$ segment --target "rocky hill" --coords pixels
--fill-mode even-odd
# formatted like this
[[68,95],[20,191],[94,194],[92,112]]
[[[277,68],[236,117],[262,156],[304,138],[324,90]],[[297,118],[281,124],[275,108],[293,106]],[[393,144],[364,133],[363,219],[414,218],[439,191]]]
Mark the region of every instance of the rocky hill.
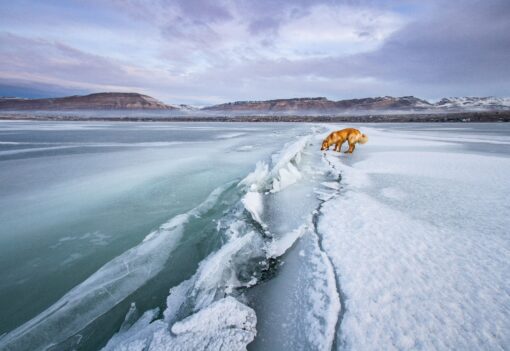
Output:
[[204,110],[213,111],[262,113],[267,112],[280,112],[284,111],[291,112],[301,111],[328,112],[357,111],[380,110],[404,110],[408,111],[428,109],[434,106],[430,103],[412,96],[398,97],[387,97],[381,97],[333,101],[324,97],[312,98],[302,98],[284,99],[261,101],[242,101],[205,107]]
[[308,110],[327,111],[337,108],[335,102],[331,101],[324,97],[318,97],[316,98],[303,98],[281,99],[261,101],[241,101],[211,106],[203,108],[203,110],[210,111],[236,111],[243,112],[241,111],[250,112],[272,112]]
[[123,110],[140,109],[163,110],[177,110],[178,108],[173,106],[167,105],[149,96],[136,93],[122,93],[113,92],[109,93],[99,93],[82,96],[73,96],[58,98],[34,99],[8,98],[4,98],[0,99],[0,109],[5,110],[99,110]]
[[355,110],[422,110],[431,108],[433,105],[426,101],[412,96],[397,97],[385,96],[386,97],[366,98],[361,99],[341,100],[336,102],[336,107],[340,109]]
[[452,111],[456,112],[475,111],[510,111],[510,98],[480,97],[444,98],[434,103],[411,96],[395,97],[385,96],[383,97],[352,99],[333,101],[323,97],[313,98],[300,98],[259,101],[241,101],[211,106],[203,108],[204,111],[211,111],[229,113],[250,114],[272,114],[279,113],[318,114],[322,113],[333,114],[354,113],[359,114],[365,112],[369,113],[386,112],[445,112]]

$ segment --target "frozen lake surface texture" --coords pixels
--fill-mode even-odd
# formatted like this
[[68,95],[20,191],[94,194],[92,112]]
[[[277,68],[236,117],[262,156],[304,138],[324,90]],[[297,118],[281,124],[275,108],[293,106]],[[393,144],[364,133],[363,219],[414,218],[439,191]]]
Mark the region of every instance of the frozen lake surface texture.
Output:
[[319,151],[321,141],[329,132],[345,125],[208,123],[10,122],[0,122],[0,350],[275,350],[509,350],[510,333],[510,124],[401,124],[357,125],[369,138],[368,144],[358,146],[353,155]]

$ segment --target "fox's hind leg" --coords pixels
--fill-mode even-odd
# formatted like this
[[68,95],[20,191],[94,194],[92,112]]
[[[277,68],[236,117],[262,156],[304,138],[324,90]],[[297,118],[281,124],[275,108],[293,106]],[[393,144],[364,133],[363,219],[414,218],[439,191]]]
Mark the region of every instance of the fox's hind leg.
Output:
[[353,152],[355,149],[355,143],[350,143],[349,141],[349,149],[344,153],[353,153]]

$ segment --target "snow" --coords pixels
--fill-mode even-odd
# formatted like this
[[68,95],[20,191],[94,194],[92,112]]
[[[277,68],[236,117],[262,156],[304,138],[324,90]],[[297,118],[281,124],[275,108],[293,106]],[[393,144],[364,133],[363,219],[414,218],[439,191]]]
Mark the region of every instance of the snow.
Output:
[[[231,297],[227,297],[214,302],[209,306],[174,324],[169,332],[164,323],[157,321],[151,324],[157,311],[151,310],[147,312],[131,326],[127,329],[122,327],[120,332],[113,337],[103,349],[104,351],[123,350],[139,351],[144,350],[154,351],[173,350],[246,350],[246,345],[255,338],[257,318],[253,310]],[[132,311],[129,311],[126,320]]]
[[208,307],[173,325],[171,331],[177,336],[169,341],[156,346],[151,345],[150,350],[218,350],[222,349],[227,350],[245,350],[247,345],[255,338],[257,321],[256,316],[253,310],[232,297],[227,297],[213,303]]
[[330,153],[326,158],[341,172],[344,188],[340,195],[325,204],[321,210],[319,228],[326,253],[332,259],[342,292],[346,297],[346,310],[338,333],[339,349],[367,350],[418,349],[505,349],[510,342],[508,331],[510,324],[510,298],[508,284],[510,273],[508,231],[510,224],[506,215],[509,209],[507,198],[510,193],[508,178],[510,163],[508,158],[464,152],[441,142],[421,152],[424,140],[410,132],[406,134],[374,131],[367,132],[381,145],[391,144],[396,146],[393,151],[371,150],[358,159],[339,157]]
[[444,98],[435,105],[440,108],[453,109],[482,109],[491,108],[506,109],[510,108],[510,98],[506,97],[505,98],[489,97],[452,97],[448,98]]
[[255,334],[256,317],[253,310],[242,304],[232,297],[227,297],[223,299],[211,304],[208,308],[200,311],[181,321],[174,324],[171,329],[172,333],[176,334],[208,332],[217,330],[220,328],[238,328],[251,331]]

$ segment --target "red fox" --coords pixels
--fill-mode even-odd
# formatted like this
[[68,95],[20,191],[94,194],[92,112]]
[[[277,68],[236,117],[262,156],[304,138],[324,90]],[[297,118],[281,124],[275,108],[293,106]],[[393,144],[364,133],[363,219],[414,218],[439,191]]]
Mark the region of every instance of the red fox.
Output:
[[321,150],[328,150],[331,145],[335,144],[335,149],[333,150],[340,152],[342,144],[347,140],[350,148],[344,153],[351,153],[354,151],[356,143],[364,144],[368,141],[368,137],[364,134],[362,134],[359,130],[352,128],[348,128],[332,132],[326,137],[322,143]]

